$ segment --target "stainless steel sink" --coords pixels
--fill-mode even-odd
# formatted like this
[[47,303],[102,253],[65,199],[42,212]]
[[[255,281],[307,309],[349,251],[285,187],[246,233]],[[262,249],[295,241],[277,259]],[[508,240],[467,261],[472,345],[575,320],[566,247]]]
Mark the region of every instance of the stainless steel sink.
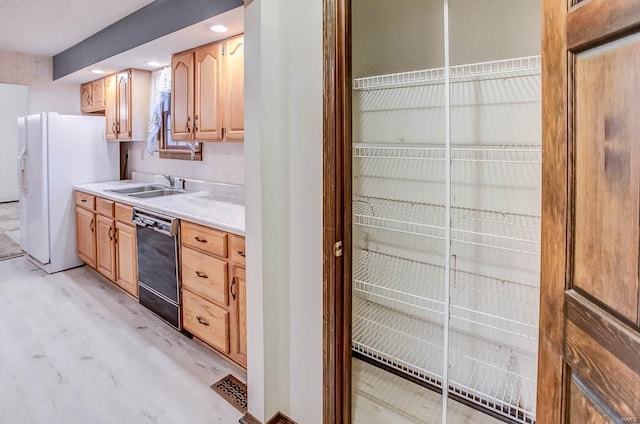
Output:
[[131,197],[142,198],[151,198],[165,196],[187,193],[191,192],[187,190],[173,189],[160,189],[156,190],[149,191],[129,194],[127,195]]
[[107,191],[119,194],[123,194],[140,193],[153,191],[165,189],[167,186],[157,185],[146,185],[142,186],[138,186],[119,189],[115,189],[105,190]]

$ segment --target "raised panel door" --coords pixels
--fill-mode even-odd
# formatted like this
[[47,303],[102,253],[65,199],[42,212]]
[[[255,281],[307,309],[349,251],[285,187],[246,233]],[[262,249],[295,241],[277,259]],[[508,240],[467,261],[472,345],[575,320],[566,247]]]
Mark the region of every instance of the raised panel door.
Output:
[[203,141],[222,140],[222,121],[223,117],[222,112],[222,95],[221,91],[222,83],[221,73],[222,69],[221,58],[221,52],[222,46],[220,43],[199,47],[195,52],[195,113],[194,120],[195,138]]
[[104,79],[105,87],[105,114],[106,130],[105,134],[107,140],[112,141],[117,140],[117,133],[116,129],[117,119],[117,75],[114,74],[109,76]]
[[224,139],[230,141],[244,141],[244,36],[242,35],[226,41],[225,46],[224,89],[224,111],[225,115],[224,132]]
[[96,242],[97,246],[96,265],[97,270],[111,281],[115,280],[116,259],[115,244],[115,231],[113,219],[98,215],[96,221]]
[[640,423],[640,287],[638,275],[640,247],[640,123],[637,118],[640,108],[640,99],[636,94],[640,89],[640,9],[635,1],[589,0],[575,7],[553,0],[543,0],[543,174],[542,259],[537,423],[541,424],[624,423]]
[[96,266],[96,249],[95,220],[96,216],[94,212],[85,209],[80,207],[76,207],[77,240],[77,251],[78,257],[90,267],[95,268]]
[[80,89],[81,113],[89,113],[92,109],[91,94],[92,96],[92,83],[91,82],[82,84]]
[[91,89],[92,109],[95,111],[100,111],[105,109],[105,83],[104,79],[100,79],[91,83]]
[[138,296],[137,257],[136,236],[136,231],[135,227],[118,222],[115,223],[116,233],[116,252],[117,256],[116,267],[116,283],[123,289],[132,295],[137,298]]
[[129,70],[125,72],[121,72],[117,76],[117,125],[116,123],[117,137],[120,140],[127,140],[131,139],[132,102],[131,93],[131,74]]
[[189,51],[173,55],[172,60],[171,116],[172,136],[173,140],[191,140],[193,137],[192,128],[193,130],[194,84],[194,55],[193,51]]
[[231,357],[240,364],[246,367],[247,362],[247,335],[246,331],[247,323],[246,296],[246,278],[245,269],[236,267],[234,270],[230,285],[230,292],[232,305],[231,352]]

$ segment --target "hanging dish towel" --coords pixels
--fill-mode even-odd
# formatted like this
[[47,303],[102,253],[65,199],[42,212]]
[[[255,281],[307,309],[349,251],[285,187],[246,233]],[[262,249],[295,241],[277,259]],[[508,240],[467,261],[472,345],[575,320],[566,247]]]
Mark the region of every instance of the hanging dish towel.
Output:
[[150,100],[150,116],[148,129],[147,148],[148,153],[152,155],[157,149],[158,133],[162,127],[163,104],[168,100],[171,90],[171,71],[170,67],[166,67],[159,70],[152,72]]

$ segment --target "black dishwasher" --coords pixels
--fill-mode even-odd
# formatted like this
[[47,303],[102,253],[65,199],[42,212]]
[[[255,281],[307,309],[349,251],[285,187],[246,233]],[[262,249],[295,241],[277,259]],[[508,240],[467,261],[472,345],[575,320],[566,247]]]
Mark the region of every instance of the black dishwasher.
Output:
[[180,307],[180,271],[178,266],[179,226],[178,219],[165,216],[156,213],[134,208],[132,220],[137,229],[137,241],[139,302],[178,330],[182,330]]

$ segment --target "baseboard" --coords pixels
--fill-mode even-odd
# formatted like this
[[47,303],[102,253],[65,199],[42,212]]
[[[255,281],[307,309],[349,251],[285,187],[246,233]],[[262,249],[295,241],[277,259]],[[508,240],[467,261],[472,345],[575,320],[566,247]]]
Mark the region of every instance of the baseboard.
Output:
[[239,420],[239,423],[242,424],[262,424],[259,420],[254,417],[248,412]]
[[[295,422],[280,412],[277,414],[266,423],[268,424],[296,424]],[[262,424],[260,421],[247,412],[239,421],[240,424]]]
[[294,421],[280,412],[279,412],[266,424],[296,424]]

